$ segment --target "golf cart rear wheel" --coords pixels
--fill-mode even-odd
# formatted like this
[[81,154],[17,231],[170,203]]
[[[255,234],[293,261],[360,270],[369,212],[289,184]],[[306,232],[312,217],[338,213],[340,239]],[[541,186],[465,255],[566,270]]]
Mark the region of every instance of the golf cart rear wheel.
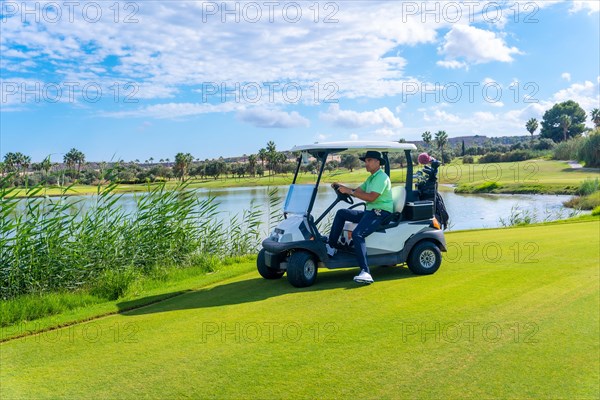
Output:
[[278,279],[282,278],[284,271],[279,270],[270,268],[266,265],[265,258],[265,251],[263,248],[259,253],[257,259],[257,268],[259,273],[263,278],[271,280]]
[[296,251],[289,257],[287,269],[287,276],[288,280],[293,286],[301,288],[310,286],[315,282],[317,274],[317,264],[312,254],[304,251]]
[[425,241],[417,244],[412,250],[407,261],[409,269],[415,274],[420,275],[426,275],[435,273],[439,268],[441,264],[441,252],[437,245],[429,241]]

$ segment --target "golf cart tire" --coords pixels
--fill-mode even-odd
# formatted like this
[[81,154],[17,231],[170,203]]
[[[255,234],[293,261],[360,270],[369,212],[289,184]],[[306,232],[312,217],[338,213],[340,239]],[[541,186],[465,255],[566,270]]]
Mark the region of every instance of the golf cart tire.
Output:
[[407,263],[410,270],[417,275],[427,275],[435,273],[440,267],[442,259],[441,252],[438,246],[434,243],[430,241],[421,241],[411,251]]
[[259,273],[263,278],[271,280],[279,279],[283,276],[285,271],[270,268],[266,265],[265,258],[265,249],[261,249],[258,254],[257,261],[257,268]]
[[287,277],[290,284],[298,288],[307,287],[313,285],[316,280],[318,267],[313,254],[305,251],[296,251],[289,257],[287,269]]

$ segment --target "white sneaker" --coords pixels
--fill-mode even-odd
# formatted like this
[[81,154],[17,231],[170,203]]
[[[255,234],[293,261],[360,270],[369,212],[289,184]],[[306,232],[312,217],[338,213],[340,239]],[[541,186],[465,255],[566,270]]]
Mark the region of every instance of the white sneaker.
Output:
[[327,254],[331,257],[332,257],[336,254],[337,250],[337,249],[332,247],[328,244],[326,244]]
[[362,283],[369,284],[373,283],[374,281],[371,275],[365,271],[361,270],[360,274],[359,275],[354,277],[354,281],[358,283]]

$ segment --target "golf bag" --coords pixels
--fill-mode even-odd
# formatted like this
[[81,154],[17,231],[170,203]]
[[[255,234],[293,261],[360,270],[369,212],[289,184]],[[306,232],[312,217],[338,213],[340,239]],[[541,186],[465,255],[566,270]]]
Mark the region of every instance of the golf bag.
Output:
[[417,181],[416,185],[419,195],[419,200],[428,200],[434,202],[434,215],[445,231],[447,229],[449,221],[449,215],[447,211],[442,197],[437,190],[438,188],[437,175],[438,169],[441,163],[434,159],[431,162],[431,167],[425,166],[423,170],[417,173]]

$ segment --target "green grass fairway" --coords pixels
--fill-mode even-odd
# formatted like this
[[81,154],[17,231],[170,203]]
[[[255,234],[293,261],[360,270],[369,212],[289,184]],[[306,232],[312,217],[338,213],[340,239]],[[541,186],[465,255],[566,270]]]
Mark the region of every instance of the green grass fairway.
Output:
[[340,398],[400,399],[411,398],[454,399],[595,399],[599,398],[600,364],[599,273],[600,221],[584,221],[503,229],[448,233],[449,250],[439,271],[433,276],[415,276],[403,267],[373,267],[375,285],[360,287],[351,282],[356,270],[320,271],[316,286],[297,290],[284,281],[265,281],[254,272],[139,309],[56,330],[1,343],[0,399],[217,398],[221,399]]
[[466,164],[454,163],[442,167],[440,178],[440,183],[449,183],[458,185],[460,192],[477,192],[476,188],[486,183],[496,182],[501,186],[493,192],[502,193],[562,193],[569,194],[574,193],[583,180],[596,178],[600,172],[599,168],[591,168],[573,169],[565,161],[528,160],[530,161],[483,164]]

